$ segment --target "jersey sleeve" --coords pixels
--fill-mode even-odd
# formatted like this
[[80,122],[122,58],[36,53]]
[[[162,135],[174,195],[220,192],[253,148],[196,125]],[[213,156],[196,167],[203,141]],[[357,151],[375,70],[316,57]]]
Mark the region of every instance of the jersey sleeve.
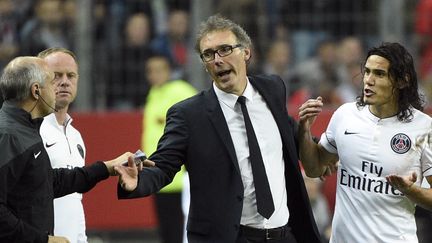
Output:
[[421,158],[421,166],[423,177],[430,176],[432,175],[432,150],[431,145],[429,142],[425,142],[426,145],[425,146],[422,153]]

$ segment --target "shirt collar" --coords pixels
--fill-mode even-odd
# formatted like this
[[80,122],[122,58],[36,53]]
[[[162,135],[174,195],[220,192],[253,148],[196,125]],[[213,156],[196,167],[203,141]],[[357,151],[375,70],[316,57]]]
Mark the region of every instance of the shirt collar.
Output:
[[29,125],[34,127],[39,128],[43,120],[43,117],[32,119],[31,114],[25,110],[19,107],[13,102],[6,100],[3,104],[1,110],[6,113],[20,124]]
[[71,116],[70,116],[67,112],[66,117],[64,124],[58,124],[57,117],[56,119],[55,113],[52,113],[48,115],[43,118],[50,123],[55,126],[68,126],[73,120]]
[[[213,87],[217,97],[219,101],[224,103],[226,105],[232,109],[234,109],[234,107],[237,102],[239,96],[236,95],[231,93],[228,93],[220,89],[216,86],[214,82],[213,83]],[[242,95],[246,98],[246,100],[252,101],[253,99],[254,94],[255,90],[254,88],[249,81],[248,77],[247,80],[246,87]]]
[[367,106],[363,107],[368,118],[375,123],[393,123],[398,121],[397,115],[395,115],[391,117],[384,118],[380,118],[374,115],[370,110],[370,106],[369,105],[365,105]]

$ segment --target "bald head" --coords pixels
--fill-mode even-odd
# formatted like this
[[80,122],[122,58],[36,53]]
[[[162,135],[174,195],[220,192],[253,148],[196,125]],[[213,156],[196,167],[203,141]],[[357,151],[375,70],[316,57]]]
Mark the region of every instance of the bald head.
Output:
[[34,83],[38,83],[42,88],[45,84],[45,81],[49,79],[52,74],[48,70],[47,66],[44,60],[37,57],[24,56],[22,57],[18,57],[12,60],[4,69],[2,75],[0,79],[0,89],[2,93],[4,100],[9,100],[17,102],[21,102],[27,98],[31,95],[31,87]]

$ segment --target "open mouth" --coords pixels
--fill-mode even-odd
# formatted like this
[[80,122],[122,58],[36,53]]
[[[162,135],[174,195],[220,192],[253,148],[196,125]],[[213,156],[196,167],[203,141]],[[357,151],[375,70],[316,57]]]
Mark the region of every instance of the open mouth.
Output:
[[220,71],[216,73],[217,77],[221,78],[230,74],[231,72],[231,70],[223,70],[225,71]]
[[370,89],[366,88],[365,90],[364,88],[364,95],[367,97],[371,96],[376,93]]

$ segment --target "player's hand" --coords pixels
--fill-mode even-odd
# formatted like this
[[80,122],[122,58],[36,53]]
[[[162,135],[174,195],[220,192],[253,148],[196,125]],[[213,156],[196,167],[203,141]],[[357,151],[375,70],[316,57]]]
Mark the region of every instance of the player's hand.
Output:
[[332,175],[337,172],[338,167],[339,163],[338,161],[337,163],[331,164],[327,166],[326,167],[325,171],[323,173],[319,178],[323,181],[328,177]]
[[393,187],[401,192],[406,195],[408,194],[414,185],[417,180],[417,174],[413,171],[410,175],[406,176],[395,175],[393,174],[386,176],[386,179],[389,184]]
[[70,243],[70,242],[67,238],[59,236],[48,236],[48,243]]
[[122,188],[127,191],[132,191],[136,189],[138,180],[138,172],[142,170],[144,166],[145,167],[154,167],[155,163],[152,161],[147,159],[143,162],[138,164],[138,168],[134,161],[134,155],[128,157],[128,162],[127,166],[120,165],[115,167],[114,166],[115,173],[119,175],[119,183]]
[[306,130],[310,130],[311,125],[313,124],[315,120],[318,115],[322,110],[323,105],[322,98],[323,97],[319,96],[315,99],[310,99],[308,100],[300,106],[299,111],[299,123],[300,127]]

